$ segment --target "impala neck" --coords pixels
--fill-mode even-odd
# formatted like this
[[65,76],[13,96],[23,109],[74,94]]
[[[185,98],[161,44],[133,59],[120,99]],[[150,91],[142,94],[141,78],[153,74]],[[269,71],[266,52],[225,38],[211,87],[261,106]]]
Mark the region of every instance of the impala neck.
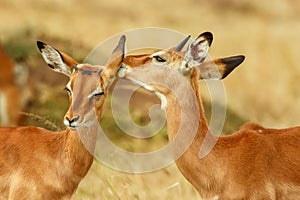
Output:
[[98,121],[97,119],[101,116],[102,110],[102,103],[95,103],[95,109],[94,116],[95,120],[84,126],[82,126],[74,130],[67,129],[66,132],[67,132],[66,137],[67,137],[66,142],[66,150],[73,166],[74,170],[77,171],[79,177],[85,176],[91,165],[93,161],[93,157],[95,148],[99,125]]
[[[187,84],[182,87],[182,85],[179,85],[177,93],[179,98],[176,98],[176,96],[171,94],[166,96],[168,104],[166,110],[167,120],[167,124],[168,136],[171,141],[179,134],[181,130],[184,130],[184,134],[189,137],[193,137],[193,144],[200,148],[206,135],[209,134],[208,130],[208,126],[203,107],[198,86],[199,81],[198,78],[198,70],[193,70]],[[192,93],[188,94],[187,93],[188,90],[192,91]]]
[[89,120],[88,124],[86,124],[76,129],[77,134],[79,137],[85,148],[93,155],[94,153],[95,148],[99,125],[98,120],[101,116],[103,108],[104,101],[105,97],[103,97],[100,101],[96,101],[94,105],[94,110],[93,110],[89,112],[93,112],[91,119],[93,119],[94,120]]
[[81,127],[76,130],[72,130],[68,129],[66,131],[65,152],[67,156],[69,159],[69,163],[71,168],[73,172],[71,173],[75,182],[76,183],[80,181],[87,173],[91,166],[93,162],[93,153],[94,153],[96,137],[98,132],[98,122],[95,123],[90,126],[86,127]]

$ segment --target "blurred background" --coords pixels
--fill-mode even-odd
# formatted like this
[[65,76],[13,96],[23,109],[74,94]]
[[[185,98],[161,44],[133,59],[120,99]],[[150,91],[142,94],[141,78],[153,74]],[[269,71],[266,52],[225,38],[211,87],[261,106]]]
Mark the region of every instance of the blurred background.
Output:
[[[54,130],[64,130],[62,120],[68,106],[68,98],[63,86],[67,83],[67,78],[62,75],[52,72],[44,62],[36,47],[36,40],[42,40],[65,52],[79,61],[83,61],[86,56],[97,44],[113,35],[130,29],[148,27],[160,27],[172,29],[187,34],[191,34],[194,38],[204,31],[211,31],[214,35],[214,41],[209,53],[211,57],[221,57],[240,54],[247,56],[245,62],[228,77],[224,81],[227,97],[227,116],[223,134],[229,134],[238,129],[241,124],[250,120],[261,124],[266,127],[281,128],[300,125],[300,88],[298,84],[300,77],[300,67],[298,54],[300,50],[300,0],[290,0],[263,1],[255,0],[187,0],[183,1],[175,0],[130,1],[114,0],[106,1],[50,0],[0,0],[0,41],[6,54],[0,61],[0,102],[4,94],[14,100],[18,106],[10,108],[11,113],[25,112],[20,116],[11,116],[11,121],[7,120],[7,125],[35,125]],[[73,199],[201,199],[192,187],[181,175],[175,165],[155,172],[139,175],[126,174],[112,170],[95,161],[91,170],[78,189]],[[156,136],[147,140],[135,140],[124,135],[115,125],[112,119],[108,102],[101,123],[111,139],[126,150],[135,151],[154,149],[167,143],[167,138],[164,130]],[[139,124],[147,123],[148,112],[134,111],[134,118]],[[206,109],[209,118],[209,98],[204,94]],[[11,81],[11,76],[20,77],[16,84]]]

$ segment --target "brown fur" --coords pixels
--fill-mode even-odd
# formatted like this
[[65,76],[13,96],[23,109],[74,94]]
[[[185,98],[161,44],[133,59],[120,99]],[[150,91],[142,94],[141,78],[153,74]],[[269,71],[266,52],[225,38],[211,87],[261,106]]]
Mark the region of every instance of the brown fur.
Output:
[[148,54],[144,54],[146,55],[130,56],[130,55],[125,57],[123,63],[130,63],[134,66],[140,66],[144,64],[146,64],[144,63],[149,61],[147,60],[151,60],[151,59]]
[[[207,125],[206,120],[201,120],[200,127],[194,141],[190,147],[181,158],[176,161],[177,165],[184,175],[197,189],[203,198],[211,198],[219,195],[219,199],[295,199],[295,195],[300,195],[300,173],[298,169],[300,162],[299,154],[300,152],[300,127],[279,130],[273,129],[266,129],[259,125],[255,124],[248,124],[244,126],[237,132],[229,136],[224,136],[217,139],[217,142],[212,151],[205,157],[201,159],[198,156],[204,137],[207,133],[211,139],[216,137],[207,131]],[[201,105],[201,99],[199,97],[199,113],[204,117],[204,112]],[[172,123],[173,118],[178,117],[175,113],[174,115],[168,115],[167,121]],[[196,85],[198,82],[198,78],[190,79]],[[199,91],[197,87],[193,87],[198,95],[200,97]],[[177,132],[168,132],[169,136]],[[168,105],[172,107],[176,105]]]
[[[185,153],[175,162],[182,173],[192,184],[198,191],[203,199],[285,199],[298,199],[300,195],[300,127],[289,128],[285,129],[268,129],[254,123],[248,123],[244,125],[236,132],[228,136],[215,137],[208,129],[208,125],[205,117],[199,90],[198,83],[202,76],[199,71],[194,68],[187,77],[197,97],[197,101],[193,102],[185,102],[192,105],[198,105],[200,116],[197,133],[192,143]],[[176,138],[180,120],[180,109],[179,104],[172,93],[167,93],[160,89],[161,86],[151,85],[154,89],[164,94],[168,102],[166,110],[168,135],[170,140]],[[207,142],[216,142],[215,146],[207,156],[200,158],[199,153],[205,137],[207,137]],[[220,73],[222,78],[235,68],[225,70],[227,63],[221,61],[225,59],[219,59],[214,61],[215,65],[220,65],[221,68]],[[176,70],[183,57],[175,62],[171,67]],[[128,62],[126,65],[133,68],[137,67]],[[206,68],[209,63],[202,63]],[[149,59],[145,59],[145,63],[149,63]],[[176,83],[181,88],[182,83]],[[182,97],[181,102],[186,100]],[[166,50],[166,54],[171,53]]]
[[93,161],[93,156],[86,150],[76,132],[68,129],[61,132],[52,132],[41,128],[33,127],[17,127],[15,128],[0,128],[0,158],[0,178],[2,179],[0,185],[0,197],[7,199],[69,199],[76,189],[79,183],[88,171]]
[[[23,83],[19,84],[16,80],[15,71],[14,73],[15,64],[13,60],[8,56],[3,48],[0,43],[0,126],[14,126],[18,124],[20,120],[19,112],[23,109],[29,97],[27,96],[28,84],[26,81],[25,86]],[[3,104],[1,106],[1,98]],[[25,68],[21,70],[26,70]]]
[[13,84],[14,82],[14,76],[13,69],[14,63],[12,59],[7,55],[3,47],[0,44],[0,71],[1,69],[0,78],[0,87],[4,84]]
[[[70,199],[81,181],[87,173],[91,166],[93,161],[93,151],[95,147],[97,132],[98,134],[98,121],[94,120],[93,123],[89,123],[89,127],[70,127],[63,131],[59,132],[52,132],[41,128],[29,126],[25,127],[4,128],[0,128],[0,199]],[[59,52],[60,56],[54,56],[58,51],[52,47],[41,42],[37,43],[43,55],[49,56],[48,60],[55,61],[54,64],[61,63],[65,64],[57,66],[51,65],[57,71],[63,73],[57,70],[61,67],[72,69],[78,63],[64,53]],[[97,79],[93,78],[98,83],[100,74],[93,71],[100,68],[96,66],[94,67],[87,64],[82,64],[79,69],[86,70],[84,73],[74,71],[70,77],[70,86],[72,91],[77,91],[81,89],[79,84],[73,82],[77,79],[90,78],[88,74],[96,74]],[[95,109],[98,111],[92,116],[96,119],[96,115],[101,116],[106,92],[98,100],[91,99],[91,109]],[[119,67],[123,57],[118,57],[106,67],[111,73],[116,73],[115,69]],[[110,79],[105,76],[113,76],[107,72],[101,75],[103,82],[99,86],[107,85],[106,91],[108,90]],[[72,118],[73,107],[77,97],[70,97],[70,107],[69,112],[65,115]],[[81,134],[88,134],[85,140],[81,140]],[[115,50],[111,59],[115,58]],[[43,50],[46,46],[46,51]]]

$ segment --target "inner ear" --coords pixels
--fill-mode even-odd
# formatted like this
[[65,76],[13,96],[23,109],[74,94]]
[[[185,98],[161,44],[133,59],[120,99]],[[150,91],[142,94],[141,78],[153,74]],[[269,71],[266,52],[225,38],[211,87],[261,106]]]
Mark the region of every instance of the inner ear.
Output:
[[184,59],[188,62],[190,66],[196,66],[201,64],[205,59],[208,53],[209,48],[212,43],[213,37],[212,33],[208,32],[203,32],[205,33],[200,34],[196,39],[191,42],[185,54]]
[[70,76],[73,70],[74,66],[76,66],[78,63],[72,58],[66,54],[62,52],[59,51],[53,47],[47,44],[40,41],[37,41],[37,45],[41,53],[43,58],[48,65],[51,69],[57,72],[62,73],[68,76]]

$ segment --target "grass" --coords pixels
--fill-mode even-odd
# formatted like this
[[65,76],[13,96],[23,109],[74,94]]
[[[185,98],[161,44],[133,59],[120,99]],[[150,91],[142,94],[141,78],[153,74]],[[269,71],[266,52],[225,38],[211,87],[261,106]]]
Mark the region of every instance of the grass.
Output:
[[[42,60],[35,46],[35,40],[42,40],[49,43],[82,61],[92,47],[110,36],[125,30],[149,26],[156,26],[174,29],[195,37],[202,31],[212,31],[215,37],[210,53],[213,57],[221,57],[238,54],[246,54],[245,62],[224,80],[227,98],[227,112],[224,133],[232,133],[247,119],[272,127],[282,127],[298,125],[300,112],[300,91],[298,85],[300,71],[298,59],[300,45],[299,2],[279,0],[275,2],[252,0],[222,0],[202,1],[188,0],[183,2],[178,0],[151,1],[151,4],[135,0],[128,4],[120,0],[80,2],[76,0],[72,1],[53,1],[49,2],[32,0],[25,1],[15,0],[5,0],[1,3],[0,14],[1,19],[0,26],[0,37],[9,53],[17,60],[25,63],[29,68],[35,91],[35,100],[27,112],[44,117],[63,129],[62,118],[68,106],[67,95],[62,91],[67,80],[66,78],[51,71]],[[151,173],[138,175],[119,172],[111,169],[95,161],[92,168],[85,179],[81,183],[73,199],[200,199],[199,195],[182,176],[175,165]],[[147,140],[137,140],[127,136],[116,127],[111,115],[109,106],[106,106],[101,122],[111,140],[117,145],[129,151],[138,152],[152,151],[167,143],[165,129],[157,135]],[[140,115],[145,111],[134,111],[135,122],[143,125],[147,123],[148,116]],[[206,112],[209,119],[210,98],[204,93]],[[29,118],[25,123],[41,126],[45,124]]]
[[[109,168],[95,160],[93,165],[87,176],[81,183],[73,199],[173,199],[199,199],[198,195],[188,182],[182,176],[174,164],[166,168],[154,172],[143,174],[130,174],[117,171]],[[63,89],[66,82],[66,79],[48,69],[47,65],[43,63],[38,53],[31,51],[30,55],[24,54],[22,57],[22,62],[26,63],[32,73],[31,77],[34,85],[35,97],[30,107],[28,107],[25,115],[27,119],[24,124],[29,125],[40,126],[55,131],[64,129],[62,119],[68,107],[68,99],[67,95]],[[104,109],[103,115],[100,121],[101,126],[111,141],[120,148],[132,152],[149,152],[157,150],[167,144],[167,139],[166,128],[164,128],[151,138],[143,139],[139,139],[129,136],[120,129],[118,127],[111,112],[110,96],[108,97]],[[136,94],[130,109],[134,122],[142,126],[149,124],[148,109],[153,105],[152,101],[159,103],[158,101],[149,96],[143,97]],[[237,113],[229,111],[232,115],[230,120],[226,123],[226,130],[236,129],[241,119]],[[57,38],[46,38],[51,43],[57,43],[63,46],[71,46],[70,41],[64,40],[57,40]],[[10,53],[18,52],[18,49],[22,50],[28,43],[16,45],[13,39]],[[40,77],[41,73],[48,77],[53,77],[54,81],[50,79],[48,80]],[[205,106],[209,117],[210,104],[206,101]],[[74,55],[80,60],[83,56]],[[5,44],[10,46],[9,39]],[[80,48],[75,45],[74,49]],[[144,100],[150,99],[148,103]],[[140,99],[140,102],[135,99]]]
[[122,199],[128,200],[135,199],[139,200],[150,199],[180,199],[200,199],[199,196],[187,181],[181,175],[175,165],[172,165],[164,169],[158,171],[145,174],[128,174],[112,170],[98,163],[94,162],[93,166],[84,180],[80,184],[80,186],[73,199],[117,199],[115,200]]

